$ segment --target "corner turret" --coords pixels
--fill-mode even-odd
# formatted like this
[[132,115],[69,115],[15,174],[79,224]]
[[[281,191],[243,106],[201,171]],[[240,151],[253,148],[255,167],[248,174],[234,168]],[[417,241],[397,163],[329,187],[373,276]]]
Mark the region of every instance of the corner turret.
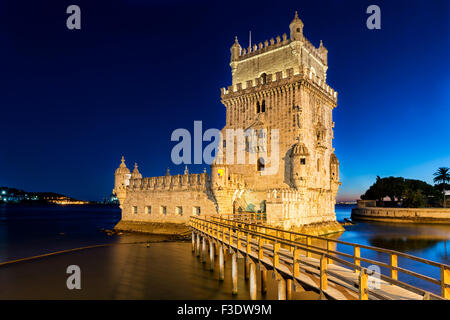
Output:
[[307,181],[308,174],[307,169],[307,165],[309,158],[309,153],[307,147],[303,143],[299,142],[292,147],[292,155],[291,153],[292,161],[292,181],[295,188],[300,188],[306,185]]
[[241,47],[238,41],[237,36],[235,37],[235,41],[230,50],[231,52],[231,61],[235,61],[238,60],[238,59],[241,54]]
[[123,203],[123,202],[126,197],[126,188],[129,184],[130,177],[131,177],[130,171],[126,166],[124,157],[122,155],[121,162],[121,163],[115,172],[115,183],[114,187],[113,192],[117,197],[119,201],[121,208]]
[[290,30],[290,36],[291,40],[295,41],[296,40],[302,40],[303,36],[303,27],[304,25],[301,19],[299,19],[297,11],[295,12],[295,16],[293,20],[290,24],[289,26]]
[[131,179],[142,179],[142,175],[140,173],[138,169],[138,166],[136,162],[134,168],[134,169],[132,173],[131,174]]

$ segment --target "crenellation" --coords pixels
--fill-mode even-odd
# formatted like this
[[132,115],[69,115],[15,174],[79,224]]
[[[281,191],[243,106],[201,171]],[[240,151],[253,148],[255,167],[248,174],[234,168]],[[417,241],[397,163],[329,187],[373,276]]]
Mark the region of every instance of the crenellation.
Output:
[[300,81],[307,81],[314,85],[336,103],[337,99],[337,92],[328,85],[323,79],[311,72],[307,73],[307,77],[304,73],[295,73],[295,68],[290,68],[284,71],[279,71],[274,74],[267,74],[266,83],[262,84],[260,77],[253,80],[247,80],[245,87],[240,83],[228,86],[229,89],[221,88],[221,98],[226,99],[232,96],[236,96],[246,94],[260,90],[264,87],[267,91],[279,85],[283,91],[283,86],[289,86]]

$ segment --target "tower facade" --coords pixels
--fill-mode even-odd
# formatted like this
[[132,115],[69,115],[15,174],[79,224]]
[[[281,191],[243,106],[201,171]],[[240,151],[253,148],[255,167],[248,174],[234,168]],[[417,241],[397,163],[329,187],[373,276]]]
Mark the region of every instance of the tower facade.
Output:
[[[326,82],[328,52],[321,41],[318,49],[303,36],[303,23],[296,13],[290,25],[290,37],[284,34],[247,48],[242,48],[236,38],[231,50],[231,65],[232,85],[221,90],[221,99],[226,108],[226,124],[222,131],[223,138],[227,136],[227,131],[243,129],[245,137],[245,164],[237,163],[239,142],[233,142],[233,152],[227,152],[231,140],[223,140],[223,158],[212,165],[213,188],[219,203],[219,212],[253,211],[266,211],[268,220],[287,227],[331,221],[335,221],[334,205],[339,185],[339,164],[332,145],[334,124],[331,111],[337,106],[337,93]],[[249,146],[247,137],[252,134],[257,136],[258,146]],[[276,133],[278,142],[272,143]],[[234,160],[225,159],[233,154]],[[216,173],[220,168],[222,176]],[[231,201],[219,201],[223,198]]]

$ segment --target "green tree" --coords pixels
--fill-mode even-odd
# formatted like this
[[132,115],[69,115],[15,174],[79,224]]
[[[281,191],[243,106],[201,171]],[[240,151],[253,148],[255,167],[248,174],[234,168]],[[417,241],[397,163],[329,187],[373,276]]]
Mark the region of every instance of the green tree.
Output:
[[444,205],[444,209],[446,206],[446,197],[445,193],[447,189],[447,182],[450,182],[450,169],[447,167],[440,167],[433,175],[435,176],[434,177],[433,181],[436,183],[441,183],[443,186],[443,191],[444,199],[443,203]]
[[391,201],[402,201],[402,207],[424,207],[434,200],[439,198],[439,194],[433,186],[421,180],[409,179],[405,179],[402,177],[391,177],[393,176],[384,178],[377,177],[376,181],[360,198],[364,200],[381,200],[386,197],[389,197]]

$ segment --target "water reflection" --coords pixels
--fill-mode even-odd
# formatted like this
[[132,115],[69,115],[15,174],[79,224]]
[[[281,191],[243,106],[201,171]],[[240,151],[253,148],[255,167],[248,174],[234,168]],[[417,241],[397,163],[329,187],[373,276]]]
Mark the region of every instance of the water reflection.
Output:
[[372,246],[395,250],[403,252],[414,251],[425,249],[436,246],[440,241],[436,240],[422,239],[413,239],[404,237],[398,238],[371,237],[369,241]]

